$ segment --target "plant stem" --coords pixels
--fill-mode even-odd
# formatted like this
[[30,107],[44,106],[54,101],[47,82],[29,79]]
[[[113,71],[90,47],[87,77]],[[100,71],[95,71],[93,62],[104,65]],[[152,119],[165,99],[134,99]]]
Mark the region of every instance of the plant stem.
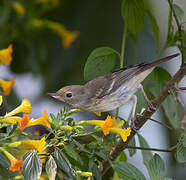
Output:
[[[120,63],[120,68],[123,68],[124,62],[125,48],[127,33],[127,26],[125,23],[123,31],[121,48]],[[119,108],[117,108],[116,111],[116,119],[118,116],[119,112]]]
[[127,25],[125,24],[123,32],[122,44],[121,45],[121,50],[120,63],[120,68],[123,68],[124,61],[125,49],[126,40],[127,34]]
[[152,148],[138,147],[131,146],[127,146],[128,149],[136,149],[143,150],[154,151],[167,152],[173,152],[169,149],[162,149]]

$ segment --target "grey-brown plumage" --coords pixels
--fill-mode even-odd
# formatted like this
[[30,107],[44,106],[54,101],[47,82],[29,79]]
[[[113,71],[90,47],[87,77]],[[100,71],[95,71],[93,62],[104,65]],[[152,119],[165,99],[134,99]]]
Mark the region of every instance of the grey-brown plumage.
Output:
[[67,86],[61,89],[55,93],[48,93],[53,97],[58,99],[66,103],[67,103],[75,108],[79,108],[85,111],[96,112],[103,112],[110,111],[126,103],[130,99],[140,86],[142,81],[150,74],[155,66],[161,63],[169,60],[179,55],[178,53],[173,55],[169,56],[149,64],[142,64],[136,65],[121,69],[115,71],[106,75],[98,77],[90,81],[84,85],[77,85]]

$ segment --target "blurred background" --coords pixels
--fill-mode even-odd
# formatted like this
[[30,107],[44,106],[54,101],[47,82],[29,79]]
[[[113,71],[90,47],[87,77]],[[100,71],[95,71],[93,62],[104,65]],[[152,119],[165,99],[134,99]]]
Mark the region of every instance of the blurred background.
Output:
[[[79,84],[85,83],[83,75],[84,66],[89,55],[95,48],[105,46],[111,47],[119,52],[121,47],[122,34],[124,23],[121,14],[121,1],[109,0],[96,0],[92,1],[82,0],[77,1],[71,0],[15,0],[0,0],[0,49],[6,48],[9,44],[13,44],[13,60],[10,66],[0,66],[0,77],[9,80],[15,77],[15,85],[11,94],[6,99],[11,108],[16,107],[23,98],[27,98],[32,102],[33,112],[31,116],[36,117],[41,116],[45,108],[48,113],[52,113],[56,114],[63,106],[63,104],[47,96],[47,92],[54,92],[66,85]],[[159,45],[156,44],[151,25],[147,17],[145,24],[140,32],[136,47],[134,42],[131,38],[127,38],[124,66],[144,62],[150,62],[155,60],[165,41],[166,37],[168,22],[168,13],[169,9],[167,1],[157,0],[155,1],[151,0],[150,3],[152,13],[156,18],[160,30],[159,39]],[[148,122],[140,131],[146,138],[151,147],[162,148],[167,148],[171,146],[171,140],[169,134],[165,128],[151,122]],[[176,166],[174,161],[168,153],[161,153],[161,155],[166,162],[167,166],[167,173],[177,179],[184,180],[186,176],[185,169]],[[147,172],[142,162],[140,151],[132,158],[128,160],[133,163],[147,175]],[[173,75],[179,67],[180,63],[180,56],[173,61],[168,62],[165,66]],[[74,117],[78,120],[97,118],[93,113],[80,113]],[[131,107],[131,101],[120,109],[120,115],[127,118]],[[180,51],[175,47],[171,47],[165,51],[164,56]],[[176,2],[186,11],[186,1],[177,0]],[[162,119],[161,110],[152,118],[157,119]],[[186,104],[185,96],[186,94],[182,93],[182,97],[185,104]],[[182,84],[186,84],[186,79],[183,79]]]

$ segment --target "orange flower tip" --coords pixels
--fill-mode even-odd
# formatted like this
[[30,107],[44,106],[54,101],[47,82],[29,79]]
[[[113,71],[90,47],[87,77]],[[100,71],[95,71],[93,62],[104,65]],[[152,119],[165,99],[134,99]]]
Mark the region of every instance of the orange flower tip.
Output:
[[5,96],[8,96],[10,94],[12,86],[15,84],[15,79],[13,79],[10,81],[0,80],[0,85],[2,88]]
[[29,122],[30,118],[29,118],[28,114],[24,114],[24,115],[21,121],[20,126],[20,130],[23,131],[26,126]]
[[13,48],[11,43],[8,47],[8,48],[0,50],[0,62],[4,65],[10,64],[10,63],[12,60],[12,56]]
[[20,160],[18,160],[8,168],[10,169],[8,170],[15,172],[13,171],[18,171],[20,168],[21,167],[24,165],[24,161]]
[[69,48],[74,41],[76,40],[79,35],[79,32],[75,31],[76,32],[69,32],[64,35],[63,43],[63,47],[65,48]]
[[116,125],[117,123],[116,119],[115,118],[115,117],[112,118],[109,114],[104,122],[104,124],[102,128],[103,130],[104,135],[108,135],[109,133],[109,129]]

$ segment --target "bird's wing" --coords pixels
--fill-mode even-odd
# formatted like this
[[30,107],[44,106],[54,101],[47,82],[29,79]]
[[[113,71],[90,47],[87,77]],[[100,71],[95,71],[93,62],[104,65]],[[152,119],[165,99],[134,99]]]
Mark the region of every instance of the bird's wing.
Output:
[[117,89],[123,84],[127,81],[129,80],[138,72],[143,68],[143,65],[136,65],[138,66],[134,66],[117,70],[113,72],[106,75],[102,76],[90,81],[84,85],[89,89],[91,89],[91,93],[92,97],[98,98],[98,99],[103,97],[113,92]]

